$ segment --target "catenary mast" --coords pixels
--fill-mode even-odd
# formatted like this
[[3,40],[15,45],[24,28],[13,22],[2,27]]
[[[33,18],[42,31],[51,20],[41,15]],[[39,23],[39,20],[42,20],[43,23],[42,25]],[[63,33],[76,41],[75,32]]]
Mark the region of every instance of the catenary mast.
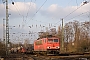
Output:
[[9,21],[8,16],[9,18],[8,11],[8,0],[6,0],[6,56],[8,54],[8,50],[9,42]]

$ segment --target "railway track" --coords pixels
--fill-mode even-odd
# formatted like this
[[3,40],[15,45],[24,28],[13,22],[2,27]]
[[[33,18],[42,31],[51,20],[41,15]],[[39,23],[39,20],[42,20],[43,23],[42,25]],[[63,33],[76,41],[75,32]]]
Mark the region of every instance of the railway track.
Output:
[[5,57],[4,56],[4,60],[36,60],[34,58],[29,56],[25,54],[11,54],[9,55]]
[[8,56],[4,57],[4,60],[90,60],[90,55],[76,55],[62,56],[61,55],[55,56],[56,55],[48,56],[37,55],[25,54],[11,54]]

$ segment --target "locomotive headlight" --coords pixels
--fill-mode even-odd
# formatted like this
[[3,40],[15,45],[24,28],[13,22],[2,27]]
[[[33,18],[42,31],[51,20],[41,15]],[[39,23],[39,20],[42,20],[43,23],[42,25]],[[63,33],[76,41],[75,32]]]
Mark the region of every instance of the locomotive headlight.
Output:
[[56,47],[56,48],[60,48],[58,47],[60,46]]
[[46,47],[49,49],[50,49],[50,47]]

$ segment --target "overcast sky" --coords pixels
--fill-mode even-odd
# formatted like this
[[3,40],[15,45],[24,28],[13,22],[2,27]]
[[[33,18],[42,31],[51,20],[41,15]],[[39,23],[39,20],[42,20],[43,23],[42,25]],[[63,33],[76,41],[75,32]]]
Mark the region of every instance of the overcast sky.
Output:
[[[28,38],[32,40],[36,39],[37,35],[37,31],[38,32],[42,30],[46,31],[45,30],[45,27],[53,27],[55,25],[56,27],[60,25],[61,23],[60,19],[61,20],[63,18],[65,23],[69,22],[70,21],[76,20],[81,21],[89,21],[90,17],[90,0],[9,0],[8,4],[9,8],[8,7],[9,19],[9,24],[10,28],[13,28],[11,29],[10,30],[11,37],[12,36],[15,36],[11,33],[17,33],[18,38],[19,37],[22,35],[18,36],[18,35],[22,33],[27,33],[29,33],[29,31],[32,33],[33,31],[33,34],[31,34],[27,36],[27,34],[26,35],[25,39],[26,38]],[[3,18],[6,19],[5,17],[6,15],[5,6],[6,6],[4,2],[6,0],[0,0],[0,38],[4,37],[3,36]],[[88,3],[84,5],[83,4],[84,1],[88,1]],[[21,38],[23,39],[23,35]],[[15,40],[14,38],[16,37],[14,37],[13,40]],[[14,2],[14,4],[11,3]],[[31,28],[29,27],[30,25],[31,27]],[[41,26],[46,26],[44,27]],[[13,27],[14,26],[16,27]]]

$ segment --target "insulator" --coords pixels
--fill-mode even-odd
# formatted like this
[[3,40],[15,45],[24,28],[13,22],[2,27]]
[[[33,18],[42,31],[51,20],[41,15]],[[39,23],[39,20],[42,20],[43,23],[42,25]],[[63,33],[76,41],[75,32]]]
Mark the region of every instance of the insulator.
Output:
[[14,2],[11,3],[14,5]]

